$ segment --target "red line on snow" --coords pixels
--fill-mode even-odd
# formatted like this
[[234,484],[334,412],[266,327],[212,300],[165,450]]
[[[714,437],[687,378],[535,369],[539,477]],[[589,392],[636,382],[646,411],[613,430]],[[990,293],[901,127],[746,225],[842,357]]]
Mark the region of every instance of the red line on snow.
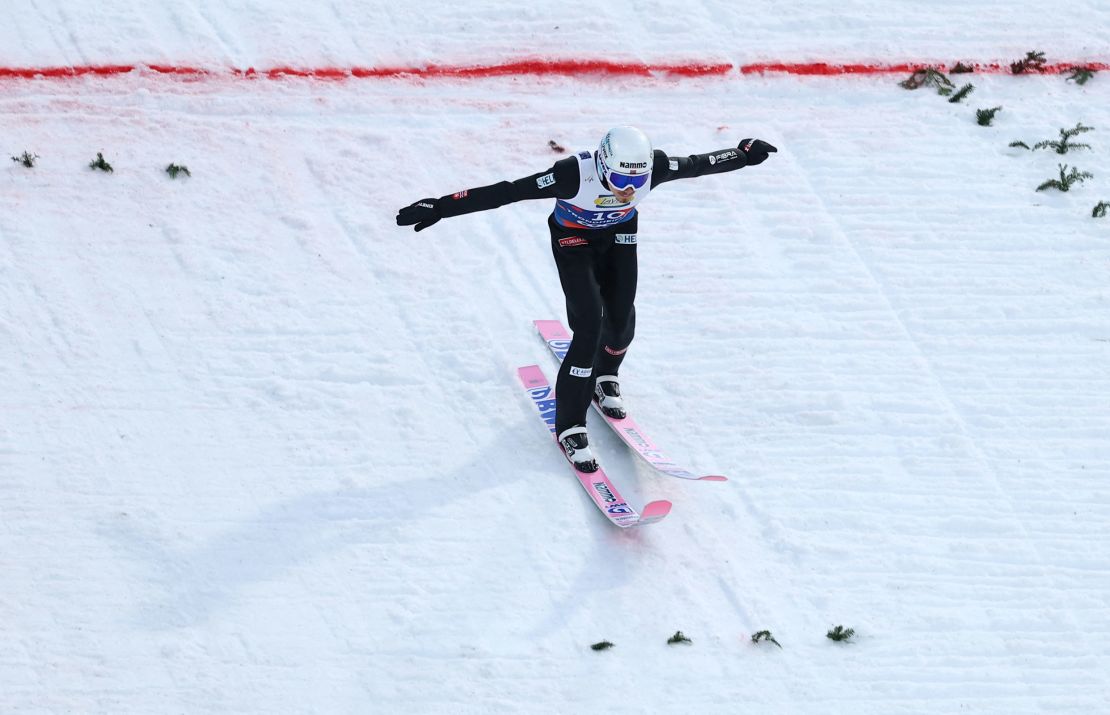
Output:
[[[743,74],[777,72],[798,75],[830,75],[912,73],[917,70],[932,67],[944,72],[951,71],[957,64],[937,63],[862,64],[795,63],[759,63],[739,66],[738,71]],[[1096,71],[1103,71],[1110,68],[1110,63],[1100,62],[1062,62],[1044,66],[1040,71],[1031,71],[1027,74],[1060,74],[1081,66]],[[973,68],[975,73],[986,74],[1013,74],[1009,63],[963,63]]]
[[726,63],[675,63],[667,64],[625,63],[602,60],[525,60],[493,65],[465,66],[442,66],[434,65],[414,72],[426,76],[446,76],[477,77],[515,75],[562,75],[573,76],[595,74],[650,76],[657,73],[687,76],[722,75],[732,71],[733,65]]
[[70,77],[92,74],[107,76],[128,73],[136,68],[131,65],[106,65],[104,66],[63,67],[29,68],[18,68],[0,67],[0,78],[47,79]]
[[[491,64],[459,65],[433,65],[402,67],[306,67],[278,66],[267,69],[212,69],[170,64],[139,64],[50,67],[0,67],[0,79],[44,80],[90,76],[97,77],[116,77],[134,73],[176,76],[193,79],[228,77],[246,79],[278,79],[290,77],[331,80],[343,80],[353,78],[474,78],[508,76],[580,76],[601,75],[638,77],[667,76],[689,77],[763,74],[784,74],[804,76],[871,75],[912,72],[929,66],[946,72],[956,64],[915,62],[893,63],[832,63],[820,62],[798,63],[767,62],[739,65],[717,62],[687,62],[663,63],[621,62],[597,59],[520,60]],[[1040,74],[1059,74],[1080,66],[1101,72],[1110,69],[1109,62],[1059,62],[1042,67]],[[987,63],[969,63],[978,74],[1011,74],[1009,63]]]

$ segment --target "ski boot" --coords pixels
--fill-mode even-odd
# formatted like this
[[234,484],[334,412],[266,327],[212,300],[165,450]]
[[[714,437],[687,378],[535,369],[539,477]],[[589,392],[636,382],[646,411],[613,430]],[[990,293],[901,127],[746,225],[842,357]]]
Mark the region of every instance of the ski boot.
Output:
[[566,456],[576,470],[585,473],[592,473],[599,469],[598,463],[593,455],[588,442],[587,430],[584,426],[578,425],[565,430],[558,435],[558,440],[563,449]]
[[604,415],[612,419],[624,419],[627,415],[621,395],[617,375],[605,375],[597,377],[595,388],[595,399]]

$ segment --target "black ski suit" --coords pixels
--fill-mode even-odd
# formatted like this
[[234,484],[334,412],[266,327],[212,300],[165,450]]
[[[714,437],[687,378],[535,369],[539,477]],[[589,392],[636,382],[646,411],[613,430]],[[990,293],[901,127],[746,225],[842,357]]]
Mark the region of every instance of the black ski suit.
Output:
[[746,153],[734,148],[705,154],[671,158],[662,150],[654,150],[650,188],[638,190],[630,203],[622,203],[615,198],[596,169],[596,153],[582,152],[556,162],[549,170],[519,179],[470,189],[431,201],[438,211],[437,219],[497,208],[510,203],[532,199],[557,199],[555,208],[548,220],[552,249],[566,301],[567,316],[573,339],[558,374],[556,386],[556,435],[575,425],[584,425],[598,375],[616,375],[636,330],[634,303],[637,280],[637,205],[657,186],[670,181],[735,170],[748,164]]

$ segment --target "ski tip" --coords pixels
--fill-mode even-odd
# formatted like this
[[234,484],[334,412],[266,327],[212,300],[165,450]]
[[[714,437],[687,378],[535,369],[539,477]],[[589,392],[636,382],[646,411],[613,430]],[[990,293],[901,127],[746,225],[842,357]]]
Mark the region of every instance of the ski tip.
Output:
[[664,500],[658,500],[649,503],[644,506],[641,512],[641,521],[653,521],[661,519],[669,514],[672,506],[671,502]]
[[728,481],[727,477],[720,475],[709,475],[700,477],[699,478],[700,481],[706,481],[723,482]]

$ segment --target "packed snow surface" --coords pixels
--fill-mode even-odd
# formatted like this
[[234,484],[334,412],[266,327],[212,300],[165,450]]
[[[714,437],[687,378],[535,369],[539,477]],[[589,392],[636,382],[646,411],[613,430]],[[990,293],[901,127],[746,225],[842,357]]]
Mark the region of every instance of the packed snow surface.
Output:
[[[896,76],[794,78],[783,74],[624,78],[597,76],[419,80],[183,79],[138,72],[124,77],[0,81],[0,659],[0,713],[593,713],[606,711],[694,713],[1110,712],[1110,219],[1090,215],[1110,194],[1110,75],[1079,85],[1060,76],[952,75],[976,88],[964,103],[898,87]],[[1078,1],[1059,10],[984,2],[724,3],[263,3],[15,0],[0,31],[2,67],[139,62],[219,67],[420,65],[543,57],[667,61],[1000,61],[1043,49],[1050,59],[1106,60],[1110,8]],[[706,153],[757,136],[780,148],[763,166],[663,186],[640,207],[638,333],[620,377],[637,421],[678,461],[728,483],[687,482],[651,474],[594,418],[593,440],[610,475],[634,503],[668,498],[675,506],[665,521],[629,532],[608,525],[576,483],[516,381],[515,368],[532,362],[556,372],[531,320],[564,316],[545,223],[550,202],[529,202],[444,221],[419,234],[393,225],[396,209],[415,200],[538,172],[570,151],[591,150],[610,125],[635,123],[669,154]],[[1095,128],[1067,155],[1008,147],[1053,138],[1078,123]],[[1066,163],[1095,176],[1066,193],[1033,190]],[[974,109],[1002,106],[991,127],[977,126]],[[824,637],[835,624],[856,630],[849,644]],[[168,163],[188,166],[192,177],[168,178]],[[98,151],[114,173],[87,168]],[[38,154],[32,170],[5,157]],[[763,629],[783,645],[750,642]],[[677,629],[694,643],[666,645]]]

